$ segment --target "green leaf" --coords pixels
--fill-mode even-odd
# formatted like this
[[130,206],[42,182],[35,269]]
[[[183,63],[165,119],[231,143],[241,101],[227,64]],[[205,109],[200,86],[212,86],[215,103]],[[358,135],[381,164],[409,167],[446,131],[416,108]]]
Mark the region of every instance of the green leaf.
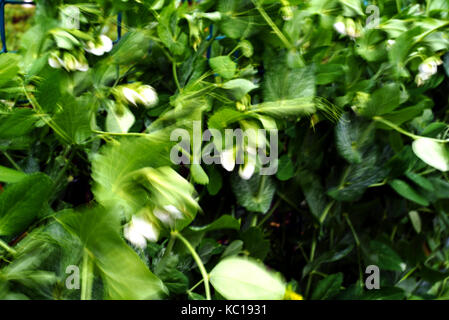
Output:
[[92,104],[92,99],[88,97],[76,98],[66,95],[63,99],[64,103],[61,105],[62,109],[53,117],[53,121],[57,128],[60,136],[66,143],[82,144],[91,136],[92,130],[91,132],[90,122],[92,111],[90,108]]
[[[389,54],[390,63],[397,68],[398,74],[402,76],[408,76],[408,72],[405,68],[405,63],[410,51],[415,44],[414,37],[421,33],[422,29],[420,27],[416,27],[406,31],[401,30],[401,32],[399,36],[388,52]],[[402,21],[395,18],[394,22],[398,21]]]
[[313,216],[319,221],[325,209],[327,201],[325,190],[320,181],[320,177],[316,174],[310,171],[302,170],[298,174],[299,183],[304,194],[308,206]]
[[117,143],[106,144],[93,159],[92,164],[92,177],[95,183],[93,187],[93,192],[97,201],[101,204],[106,205],[110,203],[122,205],[126,212],[133,213],[137,212],[145,201],[146,194],[131,192],[126,192],[126,183],[134,171],[147,167],[158,167],[171,164],[169,156],[171,145],[166,143],[166,138],[153,133],[147,137],[129,138],[120,139]]
[[259,113],[267,115],[274,117],[283,118],[287,117],[294,116],[308,115],[314,113],[316,110],[314,101],[310,98],[306,97],[307,98],[299,98],[287,100],[281,100],[265,102],[256,105],[252,105],[247,112],[249,114],[255,113]]
[[232,175],[232,189],[239,203],[249,211],[264,213],[268,211],[270,207],[275,191],[275,187],[272,181],[271,177],[258,175],[257,174],[252,176],[249,180],[242,179],[237,175]]
[[276,176],[279,180],[284,181],[291,179],[294,175],[294,169],[293,164],[291,160],[287,155],[283,155],[279,160],[278,169]]
[[9,168],[2,166],[0,166],[0,181],[3,182],[10,183],[14,183],[19,181],[26,177],[26,174],[20,171],[19,171]]
[[411,187],[405,182],[401,180],[397,179],[396,179],[389,182],[390,186],[400,195],[407,199],[423,206],[428,206],[429,204],[428,200],[419,194]]
[[137,300],[144,299],[160,299],[168,292],[160,279],[153,274],[135,252],[125,243],[120,234],[120,215],[116,210],[97,207],[79,212],[66,211],[60,214],[56,219],[65,228],[74,235],[78,237],[85,249],[89,252],[98,271],[103,281],[104,287],[104,298],[115,300],[121,299],[128,300],[133,299]]
[[341,285],[343,281],[343,273],[332,274],[327,276],[323,279],[319,281],[311,296],[311,300],[325,300],[333,298],[340,290]]
[[431,182],[423,176],[420,175],[409,171],[405,175],[417,185],[426,190],[430,191],[434,191],[434,188]]
[[234,109],[225,107],[218,110],[209,118],[208,123],[208,127],[211,128],[218,129],[222,129],[226,128],[231,124],[244,118],[245,118],[245,114]]
[[214,195],[218,194],[218,193],[222,187],[222,177],[220,173],[216,168],[212,166],[213,167],[209,167],[208,171],[210,180],[207,186],[208,191],[210,195]]
[[253,257],[261,260],[265,259],[270,250],[270,242],[269,240],[261,229],[257,227],[252,227],[242,233],[241,238],[244,242],[244,247],[247,252]]
[[369,249],[368,256],[370,263],[378,266],[382,270],[400,271],[404,271],[406,267],[401,258],[390,246],[382,242],[376,240],[372,240],[369,244]]
[[215,289],[224,297],[229,300],[282,300],[285,294],[286,285],[281,276],[269,270],[262,264],[253,259],[249,259],[240,257],[232,257],[223,260],[218,263],[210,273],[210,280]]
[[180,27],[178,25],[178,11],[182,11],[176,9],[174,3],[170,3],[172,4],[165,6],[160,15],[158,20],[157,31],[160,39],[164,44],[168,48],[172,54],[177,55],[182,55],[186,49],[188,38],[186,34],[182,32]]
[[263,91],[265,101],[285,101],[303,98],[311,98],[315,96],[315,80],[313,68],[309,67],[291,69],[287,67],[279,61],[272,61],[278,63],[270,67],[266,73]]
[[341,180],[338,186],[330,188],[326,193],[338,201],[356,201],[362,196],[367,188],[372,184],[379,183],[384,179],[385,179],[390,169],[384,165],[386,159],[385,154],[380,153],[379,148],[375,145],[371,145],[364,153],[361,162],[357,164],[351,164],[343,171]]
[[19,68],[18,63],[20,59],[18,55],[11,53],[5,53],[0,55],[0,87],[2,87],[8,82],[14,79],[18,73],[19,72]]
[[126,106],[121,106],[120,113],[116,108],[108,110],[108,114],[106,118],[106,129],[108,132],[119,133],[127,133],[134,123],[135,119],[134,115]]
[[372,141],[374,136],[373,133],[374,129],[373,125],[367,125],[358,118],[351,118],[347,112],[340,119],[335,129],[337,149],[341,156],[350,163],[357,164],[361,162],[363,153]]
[[249,58],[253,55],[254,51],[254,49],[251,43],[247,40],[243,40],[239,42],[239,47],[242,52],[243,56]]
[[203,296],[199,294],[192,292],[188,291],[189,299],[190,300],[205,300],[207,299]]
[[206,232],[216,230],[226,229],[230,229],[239,230],[240,228],[240,221],[229,215],[223,215],[218,218],[218,219],[211,223],[207,225],[203,226],[190,226],[188,229],[192,231],[199,232]]
[[58,47],[63,49],[70,50],[71,50],[76,46],[80,45],[80,43],[77,38],[76,38],[69,33],[63,30],[59,29],[56,30],[52,32],[52,33]]
[[413,226],[415,230],[418,234],[421,232],[421,226],[422,226],[420,217],[418,212],[413,210],[411,211],[409,211],[409,216]]
[[243,241],[239,240],[234,240],[227,246],[225,250],[221,256],[221,259],[237,255],[241,253],[243,249]]
[[167,257],[160,260],[156,265],[155,270],[154,268],[155,275],[159,277],[170,292],[176,294],[183,294],[188,290],[189,280],[182,272],[177,269],[179,258],[177,255],[172,255]]
[[258,87],[258,86],[253,83],[253,82],[246,79],[234,79],[224,83],[222,86],[225,89],[230,90],[235,99],[238,100],[242,99],[247,93],[254,89]]
[[345,17],[346,16],[350,16],[359,15],[363,16],[365,15],[362,8],[361,3],[361,1],[357,0],[339,0],[343,7]]
[[141,30],[131,30],[126,33],[114,47],[111,53],[111,55],[115,63],[120,64],[125,64],[134,63],[140,60],[147,54],[151,44],[151,40],[145,32]]
[[31,131],[34,127],[34,125],[39,118],[36,115],[33,110],[24,108],[23,109],[19,109],[15,108],[12,112],[0,112],[0,139],[6,139],[15,137],[19,137],[25,135]]
[[438,199],[448,199],[449,197],[449,183],[446,181],[440,178],[431,178],[429,179],[432,184],[434,188],[434,192],[433,193],[436,197]]
[[196,164],[192,164],[190,168],[191,173],[193,178],[196,183],[200,184],[205,185],[209,183],[209,179],[206,173],[201,166],[202,165]]
[[240,39],[248,37],[257,31],[260,27],[257,27],[262,23],[260,16],[256,14],[248,14],[243,15],[239,13],[251,10],[253,8],[248,6],[249,2],[248,1],[230,0],[219,0],[218,5],[218,9],[222,16],[222,18],[219,23],[219,29],[228,37],[235,39]]
[[234,77],[237,67],[236,63],[232,61],[230,57],[228,56],[217,56],[219,57],[210,58],[209,63],[214,72],[226,79],[230,79]]
[[371,290],[367,292],[366,292],[359,298],[362,300],[402,300],[406,297],[404,290],[400,288],[396,287],[382,287],[378,290]]
[[367,61],[371,62],[376,61],[382,60],[386,56],[387,52],[385,48],[384,36],[383,32],[377,29],[369,29],[357,42],[356,52]]
[[422,137],[415,140],[412,144],[412,148],[415,155],[427,164],[439,170],[444,172],[449,170],[449,148],[447,144],[436,141],[430,138],[426,138]]
[[333,83],[338,81],[341,80],[344,75],[343,67],[339,64],[333,64],[327,63],[329,64],[321,64],[317,65],[316,70],[316,84],[319,85],[323,85]]
[[363,116],[372,117],[378,115],[388,114],[394,110],[399,106],[400,102],[400,97],[401,93],[399,84],[395,83],[391,83],[385,85],[378,89],[371,95],[369,100],[365,108],[361,109],[360,112]]
[[46,202],[47,202],[52,191],[53,184],[49,177],[41,173],[36,173],[23,178],[19,182],[9,185],[4,192],[0,194],[0,235],[5,236],[14,235],[25,230],[25,229],[37,216]]
[[323,253],[312,261],[306,264],[302,271],[302,276],[304,277],[312,271],[318,269],[321,264],[333,262],[340,260],[348,255],[353,250],[354,246],[352,244],[341,249],[341,244],[334,249],[330,251]]

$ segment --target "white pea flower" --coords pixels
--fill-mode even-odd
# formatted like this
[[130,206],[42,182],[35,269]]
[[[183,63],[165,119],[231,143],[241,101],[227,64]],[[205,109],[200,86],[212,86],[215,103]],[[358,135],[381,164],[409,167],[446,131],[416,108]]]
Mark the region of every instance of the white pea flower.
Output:
[[63,68],[69,71],[74,71],[76,70],[85,72],[90,68],[83,56],[80,56],[78,59],[74,56],[68,52],[64,53],[63,59],[60,58],[57,52],[53,52],[48,59],[48,64],[53,68]]
[[51,54],[49,58],[48,59],[48,64],[53,68],[62,68],[64,66],[64,62],[55,54]]
[[155,106],[158,102],[158,98],[156,90],[152,87],[148,85],[138,85],[140,86],[132,85],[128,86],[121,86],[121,92],[125,99],[131,104],[135,105],[140,104],[148,108]]
[[77,68],[78,71],[86,72],[89,68],[90,67],[86,64],[79,64]]
[[352,19],[348,18],[347,18],[345,22],[345,26],[346,32],[347,35],[352,38],[356,38],[360,36],[360,34],[359,29],[358,29],[356,24]]
[[157,226],[153,223],[143,218],[137,216],[133,216],[131,222],[125,226],[124,231],[124,235],[127,240],[137,247],[144,249],[147,244],[147,240],[154,242],[158,241],[159,234],[159,230]]
[[423,74],[430,75],[430,76],[436,73],[437,71],[438,66],[436,62],[434,61],[430,61],[428,62],[424,62],[419,65],[419,72]]
[[72,54],[65,53],[64,56],[64,63],[63,67],[68,71],[76,71],[74,70],[83,71],[87,71],[89,67],[86,61],[81,61],[73,56]]
[[[251,147],[247,147],[245,150],[247,154],[244,164],[240,165],[239,170],[239,175],[242,179],[247,180],[251,178],[254,173],[256,168],[257,152],[255,148]],[[234,170],[236,164],[235,153],[233,148],[228,149],[224,150],[220,153],[220,162],[224,169],[230,172]]]
[[88,63],[84,59],[84,61],[77,60],[77,63],[75,69],[79,71],[85,72],[88,71],[89,67]]
[[138,91],[141,98],[141,102],[145,107],[149,108],[156,105],[158,102],[158,98],[156,90],[151,86],[147,85],[143,85],[138,88]]
[[346,35],[352,38],[356,38],[360,36],[360,29],[358,25],[357,26],[353,19],[348,18],[344,19],[340,17],[337,22],[336,21],[333,25],[334,29],[340,34],[342,35]]
[[228,171],[233,171],[235,166],[235,162],[234,151],[231,147],[231,149],[223,150],[220,154],[220,162],[224,169],[225,169]]
[[345,24],[341,21],[334,23],[333,26],[335,30],[339,33],[343,35],[346,35],[346,28]]
[[102,56],[103,54],[111,51],[113,46],[113,43],[111,39],[105,35],[100,35],[98,42],[95,43],[91,41],[88,42],[86,47],[85,50],[90,53],[98,56]]
[[386,42],[386,46],[387,50],[391,49],[391,47],[395,44],[395,40],[391,39],[388,39]]
[[182,212],[172,205],[167,205],[162,208],[164,209],[158,208],[156,208],[153,212],[154,215],[165,225],[170,227],[174,227],[175,221],[183,218],[183,216]]
[[433,75],[437,73],[438,69],[438,66],[442,64],[442,62],[439,58],[435,57],[430,57],[422,62],[419,66],[418,68],[419,72],[415,79],[416,82],[418,86],[420,86],[426,81],[430,79]]
[[124,235],[127,240],[137,247],[143,249],[145,248],[147,243],[145,238],[143,235],[136,231],[135,227],[131,224],[129,224],[125,226],[124,231]]
[[122,93],[128,102],[134,105],[138,105],[136,101],[140,100],[140,96],[136,91],[131,89],[127,87],[122,87]]
[[244,166],[240,166],[239,171],[239,175],[242,179],[247,180],[251,178],[255,171],[256,165],[256,150],[253,148],[247,148],[248,157],[246,162]]

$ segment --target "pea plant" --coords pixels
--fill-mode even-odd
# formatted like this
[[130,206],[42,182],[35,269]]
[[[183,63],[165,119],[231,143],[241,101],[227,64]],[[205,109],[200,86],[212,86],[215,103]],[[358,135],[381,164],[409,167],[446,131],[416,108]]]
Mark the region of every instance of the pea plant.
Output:
[[[19,50],[0,54],[0,299],[288,299],[448,299],[449,295],[449,150],[448,142],[449,4],[446,0],[306,0],[218,0],[188,1],[160,0],[37,0],[25,33],[14,40]],[[16,36],[6,29],[6,37]],[[373,276],[365,270],[378,270]]]

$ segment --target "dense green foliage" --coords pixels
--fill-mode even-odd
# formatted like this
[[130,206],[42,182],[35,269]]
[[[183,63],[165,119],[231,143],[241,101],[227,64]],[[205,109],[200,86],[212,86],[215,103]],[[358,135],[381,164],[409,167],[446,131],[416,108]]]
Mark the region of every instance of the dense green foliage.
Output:
[[[449,2],[445,0],[365,0],[214,0],[196,1],[146,0],[38,0],[31,24],[21,38],[18,53],[0,54],[0,299],[301,299],[449,299],[449,150],[447,137],[449,76]],[[194,121],[201,121],[202,129],[277,129],[279,160],[276,175],[261,175],[261,162],[248,157],[243,165],[234,165],[232,156],[215,137],[212,142],[222,153],[223,164],[174,164],[169,154],[177,142],[169,137],[176,129],[195,130]],[[380,270],[380,289],[365,289],[365,268],[376,264]],[[211,145],[191,143],[180,150],[189,159],[196,159]],[[67,285],[71,265],[80,268],[80,289]],[[123,18],[123,37],[113,45],[116,19],[120,11]],[[77,28],[69,27],[66,15],[77,11]]]

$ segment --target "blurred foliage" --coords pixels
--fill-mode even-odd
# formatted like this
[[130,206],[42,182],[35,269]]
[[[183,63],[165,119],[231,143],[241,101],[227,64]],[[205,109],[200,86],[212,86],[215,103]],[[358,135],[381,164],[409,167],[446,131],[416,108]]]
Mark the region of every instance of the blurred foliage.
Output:
[[[379,21],[367,0],[221,0],[187,1],[155,0],[97,0],[85,1],[39,0],[30,24],[22,26],[18,52],[0,55],[0,283],[0,299],[302,299],[448,299],[449,293],[449,151],[448,147],[449,7],[447,0],[417,0],[375,1]],[[170,152],[175,145],[187,158],[196,159],[212,145],[179,145],[169,137],[175,129],[195,130],[194,121],[201,121],[201,129],[278,129],[278,169],[275,175],[261,175],[261,159],[246,157],[243,165],[235,165],[234,152],[213,137],[213,146],[221,152],[222,165],[171,163]],[[365,289],[365,268],[371,264],[380,267],[380,290]],[[79,29],[68,28],[61,17],[70,4],[79,10]],[[67,288],[68,265],[80,267],[80,289]],[[123,37],[113,46],[117,13],[123,13]],[[257,147],[263,146],[264,139],[257,140]]]

